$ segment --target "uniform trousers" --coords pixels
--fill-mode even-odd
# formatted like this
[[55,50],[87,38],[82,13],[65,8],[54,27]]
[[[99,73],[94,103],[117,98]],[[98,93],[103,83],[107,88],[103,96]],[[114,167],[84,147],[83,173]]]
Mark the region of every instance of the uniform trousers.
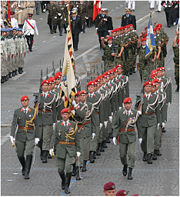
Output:
[[28,46],[30,51],[32,51],[32,48],[34,35],[30,35],[32,34],[24,36],[26,37]]

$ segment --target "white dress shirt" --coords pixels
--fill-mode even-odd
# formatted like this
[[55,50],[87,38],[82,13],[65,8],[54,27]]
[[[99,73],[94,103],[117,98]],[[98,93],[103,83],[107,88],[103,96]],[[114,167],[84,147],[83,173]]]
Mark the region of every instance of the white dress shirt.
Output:
[[38,30],[36,25],[36,21],[32,19],[27,19],[29,22],[34,28],[34,29],[28,24],[26,20],[25,21],[23,27],[23,31],[24,35],[31,35],[29,34],[34,35],[35,31],[37,35],[39,35]]

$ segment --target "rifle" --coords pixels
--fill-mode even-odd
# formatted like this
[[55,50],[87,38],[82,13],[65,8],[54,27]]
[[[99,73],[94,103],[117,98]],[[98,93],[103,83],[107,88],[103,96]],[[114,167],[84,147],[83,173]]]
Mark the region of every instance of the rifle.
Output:
[[53,77],[55,74],[55,70],[54,65],[54,61],[52,61],[52,67]]
[[47,66],[46,73],[46,80],[48,80],[48,68]]
[[61,72],[62,71],[61,60],[60,58],[60,64],[59,71]]

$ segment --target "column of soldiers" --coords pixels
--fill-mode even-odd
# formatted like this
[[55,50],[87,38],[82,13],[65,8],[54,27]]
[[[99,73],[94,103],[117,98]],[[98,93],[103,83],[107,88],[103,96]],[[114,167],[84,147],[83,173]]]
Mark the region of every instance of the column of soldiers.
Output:
[[[155,37],[156,47],[152,52],[151,56],[145,57],[146,40],[147,34],[147,28],[138,36],[135,29],[134,31],[133,23],[128,25],[119,27],[111,31],[111,35],[107,35],[106,37],[101,37],[101,44],[105,54],[101,57],[104,62],[105,71],[111,68],[118,64],[125,65],[122,73],[128,76],[135,73],[136,67],[136,62],[138,62],[137,69],[139,70],[140,76],[141,81],[146,81],[152,70],[153,70],[157,67],[165,67],[165,58],[167,54],[167,44],[169,39],[167,35],[162,28],[162,24],[158,24],[153,28]],[[139,60],[137,61],[135,57],[139,56]]]
[[[48,20],[47,22],[49,26],[51,34],[56,33],[57,27],[58,27],[60,37],[61,35],[62,37],[62,32],[64,28],[64,33],[66,33],[66,29],[68,25],[68,13],[67,8],[69,5],[67,1],[57,1],[59,2],[54,1],[50,1],[50,2],[46,7],[47,12],[48,10]],[[78,17],[80,18],[82,26],[81,30],[84,34],[85,32],[85,25],[87,22],[87,26],[90,27],[92,26],[93,5],[93,4],[92,0],[87,2],[82,0],[80,1],[70,1],[70,12],[75,11]]]
[[2,28],[1,31],[1,83],[8,81],[8,79],[13,77],[17,75],[18,73],[21,74],[23,73],[24,61],[24,59],[28,50],[27,42],[22,32],[22,29],[18,28],[6,28],[8,29]]

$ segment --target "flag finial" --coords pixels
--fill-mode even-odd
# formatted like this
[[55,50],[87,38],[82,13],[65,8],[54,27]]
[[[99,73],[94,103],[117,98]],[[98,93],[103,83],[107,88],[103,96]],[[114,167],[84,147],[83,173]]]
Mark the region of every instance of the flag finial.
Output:
[[152,10],[150,10],[150,17],[152,17]]

